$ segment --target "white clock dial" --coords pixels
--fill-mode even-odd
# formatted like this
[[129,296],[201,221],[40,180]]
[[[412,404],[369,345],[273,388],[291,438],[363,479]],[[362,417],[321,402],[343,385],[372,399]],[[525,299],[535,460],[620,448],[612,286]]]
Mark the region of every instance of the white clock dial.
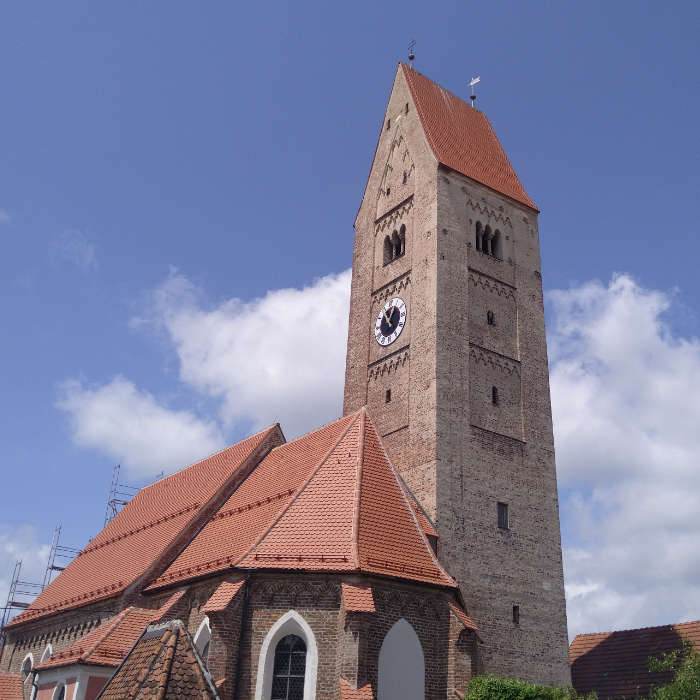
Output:
[[400,335],[406,323],[407,317],[407,308],[405,302],[398,296],[387,301],[380,310],[375,323],[374,332],[376,341],[383,346],[387,346],[394,342]]

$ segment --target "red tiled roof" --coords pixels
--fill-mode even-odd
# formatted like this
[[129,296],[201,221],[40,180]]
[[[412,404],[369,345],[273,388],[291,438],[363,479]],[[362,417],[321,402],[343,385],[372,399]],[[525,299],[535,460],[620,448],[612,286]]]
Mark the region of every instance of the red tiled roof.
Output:
[[407,81],[429,144],[437,160],[444,165],[470,178],[531,208],[537,210],[535,205],[525,191],[485,115],[456,96],[416,71],[401,63],[401,67]]
[[4,674],[0,674],[0,700],[22,700],[23,683],[20,676]]
[[462,608],[453,603],[450,603],[450,608],[451,610],[459,620],[466,628],[474,630],[478,634],[479,632],[478,627],[474,621],[467,614]]
[[68,648],[63,651],[52,654],[45,662],[37,666],[37,670],[69,665],[77,663],[106,666],[118,666],[151,621],[162,619],[183,595],[184,590],[171,595],[161,607],[155,610],[130,606],[75,642]]
[[233,582],[224,582],[219,586],[211,597],[207,601],[202,610],[205,614],[224,611],[226,608],[244,586],[245,582],[244,580]]
[[137,697],[141,700],[154,700],[190,698],[199,700],[219,697],[208,673],[205,673],[201,660],[182,622],[176,620],[162,625],[151,625],[146,629],[97,697],[106,700]]
[[228,483],[251,455],[279,427],[273,426],[191,466],[143,488],[91,542],[29,607],[7,625],[12,626],[61,610],[79,606],[117,595],[140,578],[176,540],[181,533]]
[[342,590],[343,603],[346,611],[361,612],[375,612],[375,608],[372,590],[370,586],[366,584],[360,585],[355,585],[343,582],[341,585]]
[[386,456],[372,423],[364,409],[298,439],[275,448],[256,468],[152,587],[189,579],[229,568],[361,571],[455,587],[454,581],[439,564],[421,529],[401,480]]
[[647,663],[650,656],[657,657],[678,648],[684,639],[691,641],[700,651],[700,621],[595,634],[582,634],[575,637],[569,648],[573,687],[580,693],[597,692],[600,698],[632,696],[646,697],[653,685],[665,684],[672,680],[672,672],[653,673],[648,670]]
[[341,700],[373,700],[374,696],[373,696],[371,684],[368,684],[358,689],[353,688],[345,679],[341,678],[339,679],[340,689],[340,696]]

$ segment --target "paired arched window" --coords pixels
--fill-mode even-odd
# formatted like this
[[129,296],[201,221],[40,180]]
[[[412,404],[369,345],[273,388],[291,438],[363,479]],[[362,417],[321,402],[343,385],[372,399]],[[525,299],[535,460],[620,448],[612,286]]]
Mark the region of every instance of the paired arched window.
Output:
[[401,225],[400,230],[394,230],[391,236],[387,235],[384,240],[383,255],[383,261],[385,265],[402,256],[405,252],[405,247],[406,229],[405,225]]
[[477,251],[498,259],[502,259],[502,248],[501,233],[497,228],[494,232],[489,225],[482,226],[481,222],[477,222],[475,226],[475,241]]
[[380,649],[379,660],[378,689],[378,700],[425,700],[425,664],[423,650],[419,639],[414,629],[403,617],[395,623],[385,637]]
[[276,621],[263,640],[259,657],[255,700],[315,700],[318,663],[318,650],[314,634],[306,620],[292,609]]
[[282,638],[277,644],[275,652],[272,685],[271,700],[303,700],[306,665],[306,645],[302,638],[297,635],[291,634]]

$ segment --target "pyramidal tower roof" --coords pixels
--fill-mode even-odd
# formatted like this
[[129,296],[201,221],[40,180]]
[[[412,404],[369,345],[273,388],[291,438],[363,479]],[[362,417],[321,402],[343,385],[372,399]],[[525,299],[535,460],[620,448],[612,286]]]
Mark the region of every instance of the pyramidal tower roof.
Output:
[[400,68],[407,82],[417,109],[428,143],[438,161],[442,164],[468,177],[537,211],[537,207],[527,194],[485,115],[425,76],[400,62]]

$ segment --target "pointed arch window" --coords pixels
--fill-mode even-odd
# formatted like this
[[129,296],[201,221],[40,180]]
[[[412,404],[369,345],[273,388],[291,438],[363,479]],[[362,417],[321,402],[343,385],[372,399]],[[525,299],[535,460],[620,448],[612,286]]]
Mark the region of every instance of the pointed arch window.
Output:
[[210,648],[211,636],[211,628],[208,616],[205,616],[197,631],[193,640],[199,654],[206,665],[207,662]]
[[315,636],[307,621],[296,610],[291,610],[279,618],[267,633],[262,643],[258,660],[257,682],[255,692],[255,700],[315,700],[318,665],[318,649]]
[[306,645],[299,635],[290,634],[285,636],[278,642],[275,652],[272,685],[271,700],[303,700],[306,663]]
[[32,654],[30,653],[24,657],[21,667],[21,677],[23,682],[27,680],[30,675],[33,668],[34,663]]

